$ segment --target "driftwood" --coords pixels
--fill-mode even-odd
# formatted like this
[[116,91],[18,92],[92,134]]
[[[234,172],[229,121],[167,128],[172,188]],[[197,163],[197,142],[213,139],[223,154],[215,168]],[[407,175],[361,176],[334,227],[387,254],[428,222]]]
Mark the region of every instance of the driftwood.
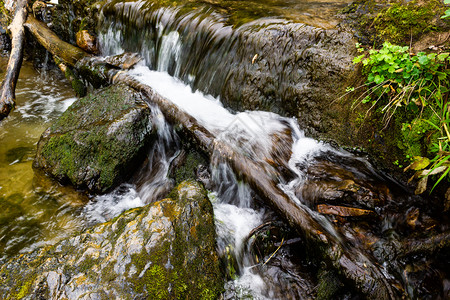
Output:
[[25,30],[23,26],[27,18],[27,0],[18,0],[13,20],[9,28],[11,32],[12,42],[12,46],[7,68],[6,75],[1,85],[0,108],[0,120],[8,116],[11,111],[15,106],[15,89],[17,82],[23,58],[23,52],[25,36]]
[[[353,282],[357,288],[369,298],[378,299],[393,299],[398,297],[379,266],[375,265],[363,252],[354,247],[345,244],[344,239],[330,229],[323,227],[310,209],[297,203],[279,188],[272,175],[266,173],[264,166],[249,159],[224,142],[216,139],[214,135],[198,123],[197,120],[157,93],[150,87],[141,83],[126,73],[128,72],[112,67],[108,67],[108,63],[104,59],[92,57],[81,51],[74,51],[73,46],[58,39],[44,27],[46,25],[30,18],[26,25],[45,48],[68,64],[73,65],[84,75],[88,69],[97,77],[108,80],[112,83],[124,83],[141,92],[153,104],[157,105],[164,115],[168,122],[181,125],[188,134],[193,137],[201,148],[210,155],[218,156],[229,164],[238,176],[245,180],[256,192],[294,228],[308,239],[323,255],[324,259],[330,263],[341,272],[341,274]],[[72,57],[67,53],[75,53]]]

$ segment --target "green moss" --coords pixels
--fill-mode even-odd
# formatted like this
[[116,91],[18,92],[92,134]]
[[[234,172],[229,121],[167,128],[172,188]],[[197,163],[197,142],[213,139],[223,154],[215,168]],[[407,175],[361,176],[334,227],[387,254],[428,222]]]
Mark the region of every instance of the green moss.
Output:
[[144,277],[148,283],[147,288],[148,295],[150,299],[168,299],[168,293],[169,293],[167,288],[170,281],[168,281],[168,271],[159,265],[152,265],[145,274]]
[[116,262],[117,261],[113,261],[108,264],[101,270],[102,274],[102,279],[106,282],[113,281],[117,276],[117,275],[114,270],[114,265]]
[[77,96],[82,97],[83,97],[86,95],[87,91],[86,87],[82,81],[75,76],[75,75],[68,67],[66,71],[65,77],[71,81],[71,85]]
[[39,143],[35,167],[42,167],[49,173],[64,183],[68,182],[80,188],[87,188],[92,191],[99,192],[105,192],[130,175],[139,159],[144,155],[145,146],[151,141],[151,131],[149,131],[149,120],[150,110],[142,101],[140,95],[123,86],[111,86],[76,101],[50,128],[48,137],[42,138]]
[[86,257],[78,266],[78,270],[83,273],[86,273],[91,270],[94,265],[98,264],[98,259],[95,259],[91,257]]
[[443,7],[439,0],[429,0],[422,4],[417,0],[411,1],[404,1],[400,0],[393,3],[387,8],[378,14],[378,15],[373,22],[373,24],[378,36],[382,39],[397,43],[403,43],[422,34],[432,31],[436,31],[438,27],[430,21],[438,14],[443,14]]
[[340,289],[342,289],[343,285],[341,281],[338,278],[335,272],[322,268],[318,274],[318,282],[316,298],[321,300],[336,299]]
[[206,159],[202,155],[192,149],[187,155],[184,163],[179,167],[174,170],[174,174],[171,176],[175,178],[175,183],[178,184],[184,181],[189,180],[196,180],[196,169],[200,164],[207,165]]
[[1,23],[2,27],[7,28],[9,25],[11,21],[11,17],[6,9],[4,5],[5,5],[3,0],[0,0],[0,25]]
[[[132,254],[132,263],[136,266],[137,270],[136,274],[130,279],[136,288],[136,292],[148,294],[151,299],[167,299],[169,285],[172,281],[172,270],[161,267],[166,265],[168,261],[170,250],[170,244],[169,240],[165,240],[165,242],[153,249],[151,255],[148,254],[145,249],[142,249],[141,254]],[[143,271],[143,277],[139,277]]]
[[30,281],[27,281],[22,285],[20,290],[18,294],[16,295],[17,299],[21,299],[28,295],[30,287],[31,287],[32,283],[31,279]]
[[385,41],[405,45],[409,45],[411,40],[416,41],[422,35],[432,31],[444,32],[448,30],[448,25],[441,21],[440,16],[445,12],[445,7],[441,0],[414,0],[410,1],[406,0],[357,0],[341,12],[347,16],[344,22],[347,23],[357,31],[357,35],[361,43],[378,47]]

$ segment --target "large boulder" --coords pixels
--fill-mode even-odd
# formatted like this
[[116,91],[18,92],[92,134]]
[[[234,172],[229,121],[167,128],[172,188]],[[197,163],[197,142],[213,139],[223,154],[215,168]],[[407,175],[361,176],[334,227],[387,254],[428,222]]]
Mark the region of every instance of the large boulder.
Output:
[[222,288],[223,284],[215,242],[215,231],[212,206],[207,197],[204,189],[197,183],[183,182],[173,192],[170,199],[161,200],[145,207],[129,210],[111,221],[100,224],[83,233],[62,241],[56,245],[13,257],[5,261],[0,261],[0,299],[180,299],[216,299]]
[[152,124],[150,120],[150,109],[139,93],[123,85],[115,85],[97,91],[92,94],[73,103],[54,124],[43,133],[38,144],[36,157],[33,166],[41,169],[64,184],[69,183],[79,188],[85,188],[92,192],[106,192],[128,178],[137,165],[142,161],[146,147],[153,135]]

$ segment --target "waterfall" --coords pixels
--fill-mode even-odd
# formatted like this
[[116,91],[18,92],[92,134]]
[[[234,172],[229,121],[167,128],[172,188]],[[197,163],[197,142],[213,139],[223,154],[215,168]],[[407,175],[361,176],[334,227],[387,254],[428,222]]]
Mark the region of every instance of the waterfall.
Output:
[[[261,171],[271,175],[279,183],[278,187],[314,218],[328,234],[345,247],[363,248],[368,241],[364,239],[366,234],[383,247],[392,237],[384,238],[384,233],[393,231],[395,226],[388,217],[382,220],[383,225],[375,229],[377,237],[367,228],[346,226],[342,229],[332,224],[341,222],[340,217],[326,217],[316,211],[319,199],[335,200],[343,198],[345,204],[379,211],[383,206],[399,207],[393,200],[394,195],[400,199],[411,199],[403,187],[373,168],[367,160],[308,137],[299,125],[304,120],[280,116],[304,104],[309,109],[312,101],[323,101],[316,88],[320,81],[328,94],[336,93],[336,80],[345,79],[347,56],[341,56],[336,49],[344,47],[336,37],[336,32],[278,19],[257,19],[238,26],[222,15],[207,7],[161,7],[146,1],[124,2],[111,0],[103,7],[99,38],[103,55],[116,55],[126,51],[138,53],[145,59],[127,73],[142,82],[192,116],[214,136],[257,164]],[[227,267],[228,280],[223,298],[286,299],[307,298],[313,296],[317,278],[308,278],[308,264],[298,252],[308,257],[302,239],[285,234],[286,240],[270,240],[270,233],[265,236],[275,247],[273,253],[259,253],[256,245],[261,242],[261,232],[284,228],[279,219],[262,205],[250,186],[243,182],[219,156],[213,154],[209,166],[212,181],[209,194],[215,212],[218,250]],[[154,118],[158,117],[158,139],[148,156],[148,163],[134,179],[134,185],[124,186],[126,207],[147,203],[168,190],[172,183],[167,174],[170,164],[182,147],[177,137],[154,106]],[[386,256],[376,249],[374,261],[385,275],[393,269],[399,272],[397,263],[385,261]],[[305,110],[305,122],[314,123],[315,108]],[[329,56],[334,56],[339,68],[330,61]],[[311,66],[321,69],[312,75]],[[342,297],[352,297],[344,290]],[[329,76],[331,69],[338,77]]]

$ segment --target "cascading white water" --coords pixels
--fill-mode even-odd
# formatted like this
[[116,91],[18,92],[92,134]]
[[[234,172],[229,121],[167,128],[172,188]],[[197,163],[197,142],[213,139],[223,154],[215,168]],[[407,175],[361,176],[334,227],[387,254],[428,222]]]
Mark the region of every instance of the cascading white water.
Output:
[[[305,136],[294,120],[285,118],[272,113],[256,111],[233,114],[222,106],[219,100],[212,97],[203,95],[200,91],[193,92],[191,88],[165,72],[151,71],[145,66],[138,66],[129,73],[140,81],[152,87],[159,93],[193,116],[218,139],[225,141],[239,151],[256,161],[262,161],[270,155],[272,145],[271,135],[289,128],[292,135],[292,154],[289,164],[297,176],[292,182],[282,185],[289,195],[295,196],[291,190],[294,185],[300,185],[303,178],[302,170],[295,166],[299,163],[307,163],[322,152],[329,151],[336,152],[330,147]],[[227,287],[240,297],[251,296],[256,299],[274,299],[280,296],[273,293],[274,286],[268,285],[254,268],[254,260],[244,250],[244,241],[252,230],[262,224],[267,217],[265,211],[254,207],[251,189],[244,183],[237,180],[230,168],[213,157],[211,165],[213,179],[215,186],[212,199],[217,226],[219,252],[224,256],[232,254],[238,263],[239,277],[233,281],[227,283]],[[310,212],[332,233],[336,234],[328,220],[314,212]],[[303,204],[297,199],[299,206]]]
[[172,179],[168,178],[168,173],[171,162],[179,154],[179,148],[178,139],[171,125],[167,123],[158,107],[152,107],[151,119],[157,131],[157,138],[147,154],[148,161],[135,176],[138,179],[132,180],[134,184],[126,183],[121,185],[113,191],[105,195],[97,196],[84,207],[84,214],[89,224],[104,222],[118,215],[128,209],[143,206],[164,197],[173,187]]
[[[126,23],[112,19],[105,23],[100,39],[105,55],[120,55],[125,48],[139,53],[145,60],[128,72],[134,78],[150,87],[193,117],[219,140],[253,161],[265,172],[277,178],[281,190],[318,222],[324,231],[344,246],[361,247],[360,240],[351,230],[337,229],[328,218],[318,212],[317,199],[328,199],[334,201],[326,193],[345,195],[350,194],[353,199],[340,199],[344,201],[354,201],[350,206],[368,208],[374,210],[379,206],[373,202],[381,199],[380,203],[390,199],[385,177],[376,172],[367,161],[305,136],[294,119],[285,118],[273,113],[258,111],[232,112],[224,107],[219,98],[205,94],[210,93],[217,95],[227,78],[230,66],[226,66],[220,56],[232,57],[236,36],[229,33],[223,23],[204,19],[192,13],[181,16],[176,15],[176,10],[160,8],[146,15],[150,29],[143,28],[142,43],[135,44],[132,38],[125,37],[122,32],[130,33]],[[251,190],[246,184],[237,180],[230,167],[212,155],[210,168],[212,172],[213,186],[211,196],[216,217],[219,251],[223,257],[233,257],[228,260],[235,261],[238,276],[227,283],[225,297],[254,298],[258,299],[299,298],[309,297],[313,293],[309,284],[296,285],[303,280],[282,268],[267,267],[252,256],[248,234],[254,234],[254,229],[264,225],[273,216],[259,207]],[[357,192],[340,190],[339,183],[351,182],[359,186]],[[336,178],[329,180],[327,166],[336,169]],[[289,290],[290,296],[283,295],[283,290]],[[199,29],[210,28],[209,34]],[[152,37],[146,40],[144,36],[151,33]],[[135,6],[131,11],[138,13]],[[210,22],[202,27],[202,22]],[[208,51],[213,44],[213,51]],[[312,170],[319,166],[319,171]]]
[[[190,86],[173,77],[168,74],[169,68],[177,68],[177,58],[179,54],[181,41],[178,33],[175,31],[161,37],[156,66],[157,71],[150,70],[147,66],[153,64],[146,60],[128,73],[141,82],[152,87],[155,91],[166,98],[197,119],[199,123],[220,139],[226,142],[255,161],[262,161],[269,156],[273,145],[271,136],[286,130],[291,133],[292,143],[292,156],[288,164],[297,175],[296,184],[302,179],[302,171],[296,167],[296,164],[310,160],[323,151],[331,151],[330,147],[305,136],[294,120],[285,118],[273,113],[258,111],[241,112],[234,114],[224,108],[219,99],[206,95],[199,91],[194,92]],[[276,283],[268,284],[260,273],[255,271],[254,261],[245,250],[244,241],[253,229],[262,224],[268,216],[264,209],[255,207],[253,200],[253,194],[249,186],[243,182],[237,180],[230,168],[225,164],[212,158],[211,167],[214,190],[210,195],[214,209],[218,238],[218,249],[222,256],[232,255],[238,264],[238,277],[228,282],[226,286],[229,294],[235,295],[241,298],[250,296],[256,299],[273,299],[281,296],[274,293]],[[122,54],[123,49],[119,46],[120,32],[115,32],[110,28],[101,37],[101,41],[104,51],[110,55]],[[152,189],[143,188],[137,190],[141,198],[151,197],[158,185],[158,177],[153,175],[148,184]],[[290,185],[287,181],[283,188],[289,189]],[[162,171],[157,175],[166,178]],[[169,158],[165,163],[171,163]],[[166,138],[164,145],[168,144]],[[164,128],[160,124],[159,129]]]

